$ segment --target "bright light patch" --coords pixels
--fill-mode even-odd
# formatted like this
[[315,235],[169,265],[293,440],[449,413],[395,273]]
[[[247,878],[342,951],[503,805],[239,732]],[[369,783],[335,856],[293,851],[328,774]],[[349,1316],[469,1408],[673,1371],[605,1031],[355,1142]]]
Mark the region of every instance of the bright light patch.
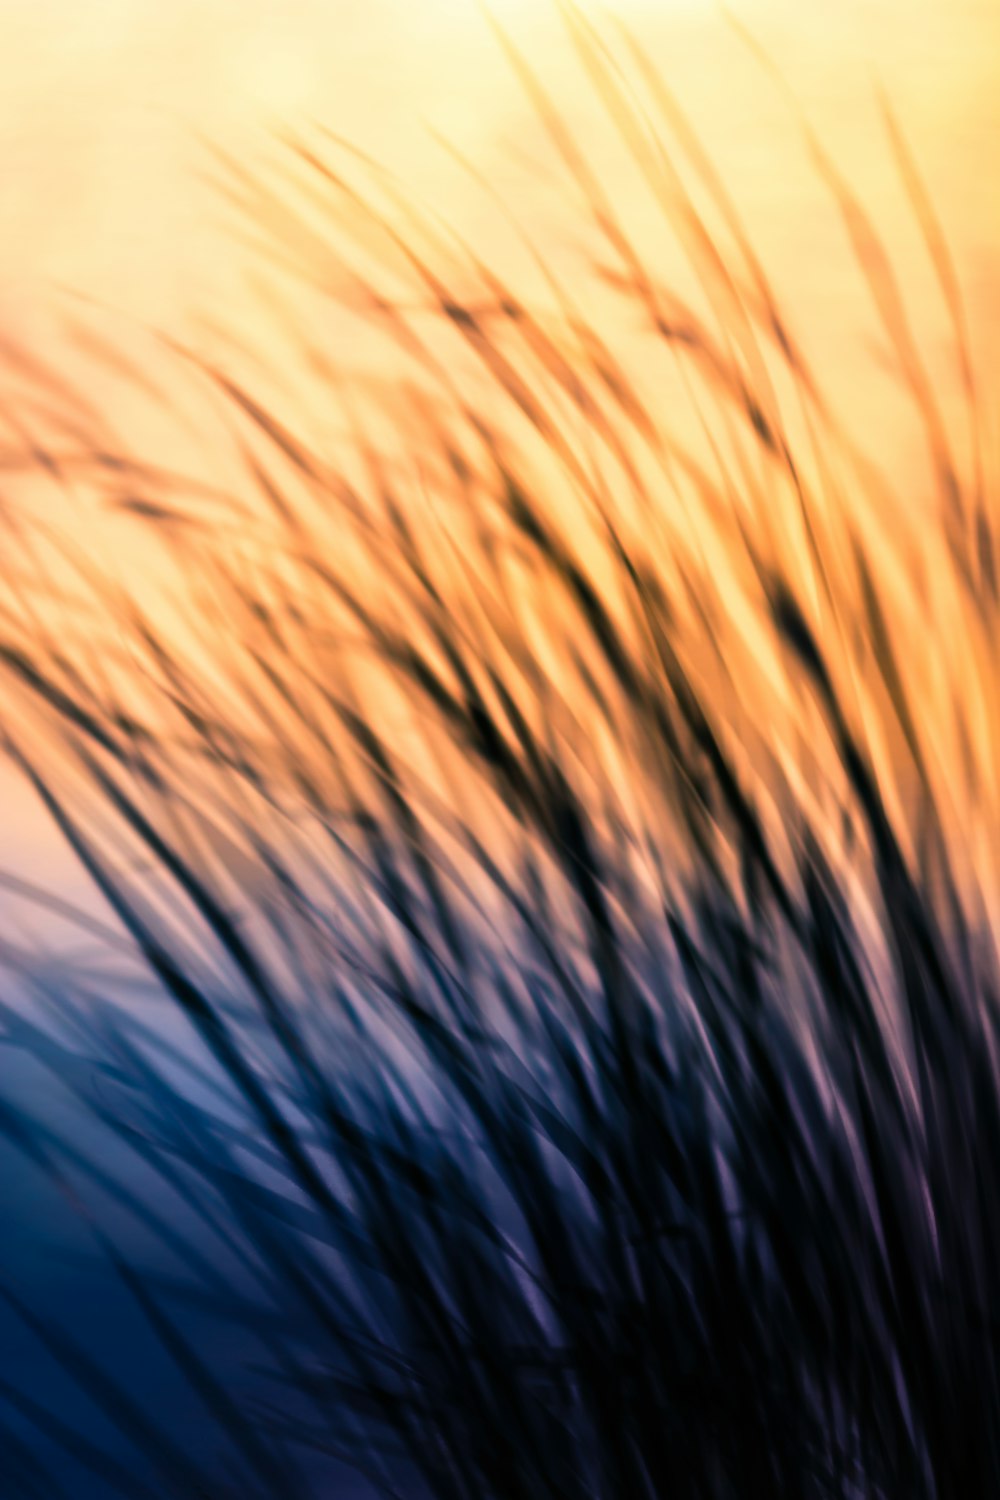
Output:
[[311,52],[301,44],[301,39],[285,35],[276,27],[254,32],[246,38],[234,57],[232,68],[233,81],[239,91],[270,115],[295,116],[314,97],[318,83],[317,72]]

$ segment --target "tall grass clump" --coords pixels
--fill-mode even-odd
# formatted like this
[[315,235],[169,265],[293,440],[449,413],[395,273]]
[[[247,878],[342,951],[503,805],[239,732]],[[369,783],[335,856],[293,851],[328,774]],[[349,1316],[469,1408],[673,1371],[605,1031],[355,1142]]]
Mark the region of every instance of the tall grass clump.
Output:
[[315,404],[337,417],[340,437],[291,418],[223,364],[176,350],[208,402],[221,396],[244,480],[222,494],[90,439],[78,413],[42,452],[50,479],[124,504],[185,579],[174,628],[97,557],[25,533],[2,611],[3,746],[102,897],[86,957],[31,963],[11,948],[5,1043],[60,1081],[93,1142],[0,1095],[0,1132],[71,1200],[155,1353],[185,1388],[184,1420],[145,1396],[139,1358],[123,1367],[8,1284],[4,1308],[88,1403],[71,1406],[2,1372],[0,1413],[15,1493],[123,1496],[277,1496],[389,1493],[411,1500],[975,1496],[1000,1486],[1000,997],[995,943],[997,518],[990,452],[955,273],[916,169],[891,117],[887,135],[950,316],[968,426],[954,433],[876,225],[815,140],[808,145],[841,219],[916,427],[929,499],[919,510],[839,421],[717,174],[650,61],[634,47],[620,63],[570,9],[570,37],[614,134],[684,252],[691,295],[679,296],[640,249],[536,75],[504,41],[584,216],[596,274],[646,332],[642,358],[626,364],[574,288],[536,260],[545,312],[344,145],[321,135],[291,142],[282,178],[223,162],[228,190],[280,257],[387,339],[400,374],[371,404],[304,319],[289,320]]

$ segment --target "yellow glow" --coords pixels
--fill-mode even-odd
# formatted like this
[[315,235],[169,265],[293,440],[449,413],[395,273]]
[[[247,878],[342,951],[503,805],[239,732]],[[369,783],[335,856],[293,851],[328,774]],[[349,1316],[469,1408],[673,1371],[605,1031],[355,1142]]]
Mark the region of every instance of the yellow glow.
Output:
[[[449,162],[424,127],[427,123],[460,145],[567,276],[572,273],[573,198],[553,193],[536,124],[473,0],[46,0],[0,5],[0,47],[10,66],[0,98],[0,332],[72,371],[52,284],[71,285],[128,315],[105,326],[116,335],[132,320],[201,340],[205,314],[240,331],[281,368],[283,349],[247,275],[258,262],[235,243],[199,173],[205,162],[198,139],[208,136],[251,165],[267,153],[274,125],[320,119],[394,169],[417,201],[425,201],[506,270],[524,263],[487,202]],[[944,317],[924,255],[880,137],[872,81],[882,81],[895,102],[948,233],[968,303],[974,346],[985,368],[1000,345],[1000,171],[1000,8],[974,0],[743,0],[735,11],[766,48],[860,196],[873,206],[899,269],[920,341],[946,359]],[[786,305],[823,355],[824,373],[845,414],[878,431],[883,461],[900,473],[918,472],[922,461],[871,348],[864,294],[787,107],[707,0],[621,0],[616,8],[661,67],[732,190]],[[678,268],[643,188],[622,164],[552,8],[542,0],[492,0],[489,7],[550,86],[590,156],[613,184],[620,211],[669,279]],[[187,449],[141,404],[88,369],[86,390],[94,401],[113,392],[116,421],[143,450],[206,460],[194,441]],[[331,335],[331,356],[351,365],[364,351]],[[613,300],[596,288],[587,306],[610,320]],[[139,565],[134,531],[119,540],[129,568]],[[616,329],[626,348],[635,330]]]

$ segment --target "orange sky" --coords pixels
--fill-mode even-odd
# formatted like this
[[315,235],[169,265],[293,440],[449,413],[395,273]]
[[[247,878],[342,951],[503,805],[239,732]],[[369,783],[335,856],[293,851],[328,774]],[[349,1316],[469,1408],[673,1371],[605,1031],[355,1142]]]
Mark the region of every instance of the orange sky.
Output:
[[[218,235],[204,185],[197,180],[199,131],[246,151],[273,121],[317,116],[404,172],[417,189],[461,220],[466,203],[420,123],[426,120],[456,140],[479,162],[509,173],[504,149],[523,126],[525,107],[472,0],[8,0],[0,9],[0,46],[7,63],[0,107],[0,285],[5,305],[41,293],[47,278],[73,283],[156,321],[172,321],[228,279],[232,248]],[[1000,7],[988,0],[739,0],[732,10],[765,43],[856,184],[881,191],[887,178],[873,137],[872,80],[879,77],[891,91],[957,246],[972,295],[985,283],[997,244],[999,175],[989,169],[1000,130]],[[799,214],[804,176],[780,106],[724,26],[719,7],[707,0],[619,0],[609,9],[634,25],[738,186],[739,197],[789,260],[812,248]],[[580,88],[548,0],[492,0],[491,9],[571,105]]]
[[[491,215],[424,129],[429,123],[458,144],[497,183],[543,244],[562,245],[568,216],[522,162],[534,153],[537,131],[474,0],[7,0],[0,8],[0,53],[6,60],[0,118],[0,333],[59,358],[58,287],[74,287],[136,319],[198,338],[199,312],[257,331],[259,315],[243,271],[250,261],[234,244],[201,169],[207,163],[198,139],[209,136],[249,161],[268,151],[273,126],[319,118],[401,173],[411,190],[475,240],[493,234]],[[887,232],[931,353],[945,345],[944,321],[878,129],[872,85],[887,86],[951,238],[980,356],[1000,343],[1000,4],[985,0],[739,0],[731,8],[765,45],[839,163]],[[858,281],[784,103],[708,0],[619,0],[614,6],[582,9],[626,18],[657,62],[717,160],[748,220],[773,278],[845,402],[867,403],[872,376]],[[605,137],[548,0],[493,0],[489,7],[547,79],[600,167]],[[48,866],[51,845],[36,844],[31,822],[21,815],[0,839],[0,865]]]

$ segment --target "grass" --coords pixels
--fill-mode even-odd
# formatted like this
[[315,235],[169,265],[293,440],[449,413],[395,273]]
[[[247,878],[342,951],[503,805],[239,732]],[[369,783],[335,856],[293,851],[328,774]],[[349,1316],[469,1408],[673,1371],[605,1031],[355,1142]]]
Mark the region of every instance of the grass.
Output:
[[[46,457],[64,483],[109,473],[187,576],[185,631],[177,636],[87,557],[64,592],[106,632],[103,657],[57,633],[26,583],[10,587],[0,654],[11,704],[3,741],[109,908],[98,961],[19,967],[29,1004],[5,1003],[6,1042],[56,1077],[119,1155],[109,1159],[5,1098],[0,1115],[5,1140],[72,1199],[113,1275],[200,1415],[183,1422],[142,1400],[142,1380],[5,1286],[4,1301],[86,1397],[105,1438],[4,1374],[0,1397],[16,1494],[55,1494],[57,1453],[97,1495],[305,1496],[370,1490],[412,1497],[964,1497],[999,1483],[1000,1093],[993,898],[973,839],[992,814],[990,700],[995,691],[996,509],[963,310],[943,238],[896,125],[889,138],[951,316],[971,439],[950,433],[877,228],[814,141],[814,159],[836,202],[926,448],[934,521],[920,528],[837,423],[717,175],[648,60],[634,49],[624,77],[582,18],[567,10],[569,32],[616,134],[686,249],[700,299],[687,305],[658,282],[535,76],[504,41],[586,214],[601,266],[683,384],[704,427],[690,448],[561,283],[546,317],[334,141],[293,143],[284,190],[229,164],[227,183],[281,256],[302,251],[307,211],[329,214],[321,245],[333,264],[345,233],[383,255],[394,291],[343,253],[343,278],[410,370],[381,416],[402,435],[403,460],[387,456],[345,384],[295,324],[322,399],[346,414],[354,458],[336,463],[222,368],[200,363],[197,378],[223,395],[246,471],[239,527],[200,522],[202,492],[159,470],[68,444]],[[215,1343],[239,1335],[248,1350],[238,1379],[221,1369]],[[139,980],[154,989],[146,1011],[104,997]]]

